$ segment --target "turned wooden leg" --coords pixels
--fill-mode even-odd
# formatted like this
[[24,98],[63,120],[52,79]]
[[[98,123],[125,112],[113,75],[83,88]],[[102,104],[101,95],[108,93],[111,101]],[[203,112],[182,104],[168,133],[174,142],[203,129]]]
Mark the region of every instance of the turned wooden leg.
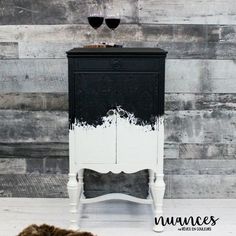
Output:
[[[80,191],[78,192],[80,192],[80,196],[78,200],[79,201],[81,198],[85,198],[84,195],[84,183],[83,179],[84,169],[81,169],[78,174],[78,186]],[[78,202],[78,206],[79,206],[79,202]]]
[[[157,221],[161,217],[163,217],[163,200],[165,191],[165,187],[163,171],[163,167],[164,149],[164,117],[159,117],[158,120],[158,144],[157,165],[157,169],[155,173],[156,176],[154,184],[152,186],[152,191],[154,207],[154,215]],[[164,230],[164,227],[160,224],[156,225],[155,223],[153,229],[153,230],[157,232],[160,232]]]
[[154,177],[155,179],[154,171],[150,169],[148,170],[149,174],[149,193],[148,198],[152,198],[151,191],[151,189],[154,183]]
[[[158,218],[163,217],[163,201],[165,190],[165,184],[163,178],[163,173],[161,176],[161,174],[156,176],[156,180],[152,188],[154,205],[154,216],[158,222]],[[153,230],[157,232],[161,232],[165,229],[164,228],[161,224],[156,225],[155,223],[153,229]]]
[[79,188],[78,183],[76,179],[76,173],[70,173],[69,176],[69,180],[67,186],[69,196],[70,206],[70,224],[69,228],[73,230],[78,230],[79,228],[77,220],[78,218],[78,214],[77,216],[78,211],[77,204],[78,206]]

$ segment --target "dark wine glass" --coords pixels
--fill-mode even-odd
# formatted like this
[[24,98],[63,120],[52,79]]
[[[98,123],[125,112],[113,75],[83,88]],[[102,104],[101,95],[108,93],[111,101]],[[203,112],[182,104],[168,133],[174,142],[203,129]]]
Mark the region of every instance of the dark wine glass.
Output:
[[120,18],[109,17],[105,19],[106,25],[112,30],[114,30],[119,26],[120,22]]
[[96,30],[96,33],[94,38],[94,42],[97,43],[97,29],[103,24],[104,18],[104,13],[103,6],[98,4],[92,4],[91,6],[90,4],[89,10],[88,21],[91,26]]
[[112,30],[112,42],[114,45],[114,31],[119,25],[121,21],[119,7],[115,5],[112,4],[106,7],[106,13],[105,22],[108,28]]
[[88,19],[89,24],[96,30],[97,29],[103,24],[104,18],[105,17],[97,16],[89,16]]

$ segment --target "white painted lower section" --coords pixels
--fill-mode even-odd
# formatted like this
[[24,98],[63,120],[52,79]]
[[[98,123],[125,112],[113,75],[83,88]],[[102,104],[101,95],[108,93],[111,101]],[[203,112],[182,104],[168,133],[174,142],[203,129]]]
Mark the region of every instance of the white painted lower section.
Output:
[[78,163],[115,163],[116,159],[116,115],[112,115],[107,117],[103,117],[103,124],[95,127],[91,125],[87,125],[78,123],[74,125],[72,130],[69,132],[74,132],[74,136],[75,140],[74,145],[75,153],[75,157],[78,161]]
[[[79,227],[77,220],[78,207],[84,203],[93,203],[98,201],[102,201],[114,199],[132,201],[144,204],[153,204],[154,216],[159,217],[163,215],[162,207],[165,189],[165,184],[163,180],[163,160],[164,138],[164,117],[157,118],[156,123],[152,126],[148,124],[141,124],[134,115],[125,111],[121,107],[117,107],[105,117],[103,117],[103,124],[96,127],[78,122],[74,124],[69,134],[70,150],[70,168],[69,181],[67,185],[70,199],[70,229],[78,229]],[[98,197],[93,199],[85,199],[83,192],[83,169],[91,169],[103,173],[111,171],[118,174],[122,171],[126,173],[133,173],[145,169],[149,169],[149,195],[147,199],[140,199],[125,195],[116,193]],[[153,230],[159,232],[163,230],[163,227],[154,225]]]
[[[141,164],[148,163],[146,164],[156,165],[157,161],[158,146],[158,142],[162,142],[164,137],[158,138],[158,128],[159,130],[158,122],[163,118],[156,118],[157,120],[153,126],[150,124],[139,124],[137,118],[132,114],[119,107],[113,110],[113,115],[103,117],[103,124],[95,126],[85,124],[78,122],[75,123],[70,131],[70,152],[74,160],[69,160],[76,165],[80,163],[87,164]],[[120,115],[120,112],[126,113],[125,117]]]
[[157,138],[158,140],[157,124],[154,125],[153,130],[151,124],[144,125],[140,125],[135,122],[135,118],[129,115],[128,119],[121,118],[118,112],[117,119],[117,163],[121,164],[125,164],[150,163],[154,165],[157,163]]

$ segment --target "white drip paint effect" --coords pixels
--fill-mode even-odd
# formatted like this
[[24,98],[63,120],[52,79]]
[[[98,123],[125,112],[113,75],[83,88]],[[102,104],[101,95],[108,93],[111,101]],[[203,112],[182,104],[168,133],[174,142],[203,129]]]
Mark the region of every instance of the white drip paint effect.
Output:
[[147,163],[156,163],[157,152],[158,128],[158,118],[156,118],[155,124],[139,124],[135,115],[124,110],[119,106],[115,109],[111,110],[113,114],[102,117],[102,124],[96,126],[90,125],[85,122],[80,122],[77,120],[70,131],[70,139],[74,137],[74,141],[72,144],[75,158],[77,159],[77,155],[80,163],[110,163],[119,164],[132,162]]

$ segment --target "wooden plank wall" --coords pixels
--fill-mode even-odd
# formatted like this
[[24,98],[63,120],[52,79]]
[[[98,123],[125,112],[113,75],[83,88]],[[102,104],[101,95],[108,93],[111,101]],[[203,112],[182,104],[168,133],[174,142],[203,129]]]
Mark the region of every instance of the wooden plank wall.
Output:
[[[206,1],[196,0],[121,0],[116,8],[121,8],[122,16],[122,23],[115,33],[116,40],[127,46],[154,47],[158,46],[169,51],[166,70],[165,175],[167,185],[166,198],[236,198],[236,49],[236,0],[210,0]],[[91,1],[73,0],[43,0],[39,1],[1,0],[0,5],[0,196],[29,197],[65,197],[68,167],[67,102],[67,63],[65,51],[77,46],[81,46],[94,40],[94,32],[86,23],[87,9]],[[142,172],[128,176],[123,174],[115,175],[101,175],[90,171],[85,174],[85,188],[87,196],[94,196],[106,192],[122,191],[134,195],[144,197],[147,193],[145,186],[147,182],[147,172]],[[111,32],[104,26],[97,31],[99,40],[108,42],[111,40]]]

